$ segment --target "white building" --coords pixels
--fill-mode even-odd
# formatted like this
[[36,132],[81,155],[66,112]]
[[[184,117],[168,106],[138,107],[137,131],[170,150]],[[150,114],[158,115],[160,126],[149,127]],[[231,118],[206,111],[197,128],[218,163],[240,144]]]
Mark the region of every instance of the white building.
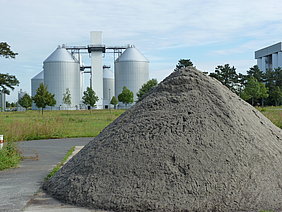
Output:
[[261,71],[262,70],[264,72],[269,69],[275,69],[279,67],[282,67],[282,44],[280,41],[279,43],[269,46],[259,50],[255,51],[255,59],[257,59],[257,64]]

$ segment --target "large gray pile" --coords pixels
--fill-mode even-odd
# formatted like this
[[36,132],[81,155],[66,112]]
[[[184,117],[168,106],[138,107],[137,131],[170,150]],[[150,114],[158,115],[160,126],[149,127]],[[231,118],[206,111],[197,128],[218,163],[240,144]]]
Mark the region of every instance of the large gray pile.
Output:
[[282,209],[282,132],[255,109],[242,100],[217,81],[192,68],[171,74],[140,102],[126,112],[110,125],[75,157],[62,168],[50,181],[45,183],[44,188],[57,199],[70,203],[87,207],[118,211],[256,211],[264,209],[273,210]]

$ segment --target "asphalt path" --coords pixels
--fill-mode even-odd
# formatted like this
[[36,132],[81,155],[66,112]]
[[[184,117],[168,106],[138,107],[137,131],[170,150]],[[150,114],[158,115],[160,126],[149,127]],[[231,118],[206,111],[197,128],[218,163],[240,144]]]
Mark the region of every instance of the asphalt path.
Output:
[[9,170],[0,171],[0,211],[7,212],[13,211],[14,212],[21,211],[27,203],[39,189],[45,177],[52,169],[58,162],[60,162],[67,152],[72,146],[82,146],[88,143],[88,142],[94,138],[70,138],[66,139],[59,139],[39,140],[19,142],[19,147],[23,154],[26,158],[21,163],[18,168],[8,169]]

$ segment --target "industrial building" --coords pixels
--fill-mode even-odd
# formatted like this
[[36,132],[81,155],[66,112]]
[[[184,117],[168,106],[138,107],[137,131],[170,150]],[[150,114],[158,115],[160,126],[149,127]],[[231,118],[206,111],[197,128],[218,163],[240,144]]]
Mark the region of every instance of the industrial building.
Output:
[[[26,94],[28,93],[26,92],[21,89],[20,90],[18,93],[18,101]],[[17,104],[17,111],[25,111],[25,107],[24,109],[18,102]]]
[[[31,95],[32,97],[35,96],[37,88],[39,88],[40,84],[43,83],[44,85],[44,73],[42,70],[40,73],[35,76],[31,79]],[[34,102],[32,102],[32,110],[36,110],[38,108],[36,107]]]
[[275,69],[279,67],[282,67],[282,44],[280,41],[279,43],[269,46],[259,50],[255,51],[255,59],[257,59],[257,64],[261,71],[265,72],[266,70],[271,69]]
[[[90,32],[90,45],[86,46],[67,46],[63,45],[58,47],[43,63],[43,71],[41,72],[31,79],[31,94],[34,96],[38,87],[42,83],[47,86],[48,91],[53,94],[55,94],[56,104],[52,109],[81,109],[86,107],[82,104],[84,74],[90,74],[90,87],[94,90],[99,99],[96,103],[96,109],[111,108],[110,101],[115,94],[116,99],[121,92],[124,85],[134,93],[134,101],[137,100],[136,94],[144,83],[146,83],[149,79],[149,62],[133,45],[123,46],[105,46],[103,43],[102,32],[98,31]],[[114,74],[110,68],[111,67],[103,65],[103,59],[106,54],[114,54],[114,58],[117,57],[114,62]],[[63,104],[63,94],[69,89],[71,96],[71,104],[70,106]],[[91,66],[85,66],[82,60],[81,54],[89,54],[91,61]],[[37,109],[34,104],[31,108]]]
[[121,93],[124,86],[125,86],[134,93],[134,101],[138,100],[137,99],[137,93],[144,83],[148,81],[149,77],[149,61],[133,46],[129,46],[123,53],[123,54],[118,57],[115,62],[115,95],[116,97]]

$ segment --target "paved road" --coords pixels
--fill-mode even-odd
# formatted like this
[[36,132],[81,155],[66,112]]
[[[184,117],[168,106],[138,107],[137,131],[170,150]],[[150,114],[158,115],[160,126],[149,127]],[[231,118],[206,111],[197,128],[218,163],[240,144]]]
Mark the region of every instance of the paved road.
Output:
[[40,188],[44,178],[50,171],[64,156],[69,149],[73,146],[81,146],[87,144],[93,138],[71,138],[69,139],[59,139],[43,140],[31,141],[19,142],[19,146],[24,156],[29,156],[34,157],[38,154],[38,160],[30,159],[26,159],[21,163],[19,168],[12,169],[0,171],[0,211],[6,212],[11,211],[16,212],[21,210],[32,197],[36,191]]

